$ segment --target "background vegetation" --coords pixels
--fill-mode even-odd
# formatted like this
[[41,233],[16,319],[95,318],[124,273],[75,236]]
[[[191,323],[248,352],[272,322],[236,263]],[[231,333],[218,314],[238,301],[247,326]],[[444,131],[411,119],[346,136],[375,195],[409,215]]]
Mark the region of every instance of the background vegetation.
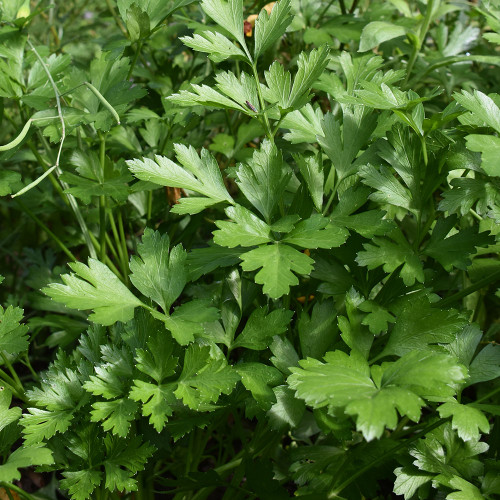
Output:
[[500,4],[496,1],[279,0],[275,5],[237,0],[107,0],[0,1],[0,252],[0,498],[274,499],[445,498],[451,500],[493,499],[500,497],[500,388],[498,223],[500,219],[500,71]]

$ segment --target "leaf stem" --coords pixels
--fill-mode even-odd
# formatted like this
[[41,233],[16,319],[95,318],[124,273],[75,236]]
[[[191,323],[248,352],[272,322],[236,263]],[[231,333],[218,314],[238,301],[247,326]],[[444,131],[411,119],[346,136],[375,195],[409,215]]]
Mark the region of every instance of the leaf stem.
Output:
[[500,270],[499,270],[482,279],[458,292],[448,297],[444,298],[437,302],[433,303],[431,307],[438,307],[440,308],[445,307],[451,304],[492,283],[500,279]]
[[262,109],[262,113],[264,118],[264,122],[266,130],[266,134],[270,141],[274,144],[274,136],[272,132],[267,114],[265,110],[265,102],[262,93],[260,85],[260,81],[257,70],[256,63],[254,63],[250,66],[252,66],[253,75],[255,80],[259,99],[260,108]]
[[[104,261],[106,254],[106,196],[103,194],[99,196],[99,218],[100,240],[100,260]],[[105,135],[99,132],[100,146],[100,162],[101,168],[102,182],[104,182],[105,174],[105,164],[106,158],[105,154],[106,148],[106,139]]]
[[415,63],[424,41],[429,27],[434,7],[435,0],[428,0],[425,15],[418,36],[418,42],[414,44],[410,59],[408,63],[406,77],[403,84],[403,88],[406,88],[413,69]]
[[422,431],[405,441],[400,443],[381,455],[376,459],[360,469],[349,477],[338,486],[331,489],[327,496],[328,499],[333,499],[337,498],[339,493],[343,490],[359,477],[366,473],[369,470],[379,465],[402,449],[407,448],[409,444],[419,439],[431,431],[445,423],[449,418],[444,419],[440,419],[424,428]]

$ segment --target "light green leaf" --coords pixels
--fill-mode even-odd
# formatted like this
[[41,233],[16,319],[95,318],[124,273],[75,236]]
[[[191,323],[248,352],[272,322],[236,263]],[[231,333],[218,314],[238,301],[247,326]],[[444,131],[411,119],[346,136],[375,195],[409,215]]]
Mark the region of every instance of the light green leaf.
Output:
[[142,160],[131,160],[127,162],[130,170],[140,179],[165,186],[183,188],[197,192],[206,196],[212,200],[212,204],[225,201],[232,203],[232,199],[225,187],[218,164],[215,159],[204,147],[199,156],[193,147],[176,144],[174,148],[178,159],[182,167],[165,157],[155,156],[156,162],[146,158]]
[[32,446],[24,447],[24,446],[17,449],[10,454],[6,462],[2,465],[0,465],[0,481],[10,483],[21,479],[21,473],[17,470],[20,468],[25,468],[33,466],[50,465],[54,463],[52,453],[49,449],[42,446]]
[[187,273],[185,264],[186,253],[180,244],[169,250],[169,239],[167,234],[163,235],[146,227],[142,240],[138,247],[139,256],[132,256],[130,263],[130,280],[139,291],[153,300],[167,313],[173,303],[180,295],[187,281]]
[[218,73],[215,78],[216,84],[219,90],[228,97],[242,106],[244,113],[255,117],[255,112],[246,106],[246,101],[252,104],[254,108],[261,112],[255,79],[244,72],[241,72],[239,79],[232,71]]
[[308,256],[285,244],[276,243],[276,244],[262,246],[241,255],[242,265],[242,269],[246,271],[252,271],[262,268],[255,276],[255,281],[263,285],[263,291],[272,298],[275,299],[289,293],[290,286],[297,285],[299,281],[294,272],[303,275],[309,275],[313,268],[314,261]]
[[378,237],[374,237],[371,243],[363,243],[364,250],[357,253],[356,261],[359,265],[364,266],[371,270],[383,265],[384,272],[391,273],[397,268],[402,265],[400,274],[406,286],[414,285],[415,281],[424,282],[424,277],[423,266],[418,256],[402,234],[399,229],[391,233],[392,239]]
[[28,408],[28,414],[24,414],[20,422],[20,424],[24,427],[23,432],[26,445],[30,446],[41,442],[52,437],[56,434],[66,432],[70,425],[73,418],[72,412],[68,410],[56,411],[48,411],[35,408]]
[[457,102],[467,109],[472,112],[474,116],[491,127],[497,132],[500,133],[500,110],[493,100],[485,94],[476,90],[472,93],[462,90],[462,94],[456,93],[453,96]]
[[359,52],[365,52],[374,48],[383,42],[406,35],[406,29],[402,26],[387,22],[375,21],[367,24],[363,29],[360,40]]
[[481,493],[481,492],[478,488],[468,481],[459,476],[455,476],[448,482],[452,487],[459,490],[446,495],[446,500],[485,500],[485,497]]
[[220,229],[213,232],[214,242],[219,245],[231,248],[238,246],[242,246],[246,247],[260,244],[272,241],[270,226],[260,219],[247,209],[239,205],[226,208],[225,213],[235,222],[223,221],[216,221],[216,225]]
[[403,495],[405,500],[410,500],[418,489],[421,486],[431,481],[434,477],[434,475],[415,470],[413,468],[399,467],[394,470],[396,477],[393,490],[396,495]]
[[246,44],[243,29],[244,25],[243,14],[243,4],[242,0],[203,0],[201,6],[205,13],[209,16],[220,26],[226,30],[245,48]]
[[222,393],[229,394],[233,389],[240,378],[233,368],[228,365],[225,357],[218,347],[214,346],[201,345],[193,343],[187,348],[184,362],[183,369],[178,381],[178,386],[174,393],[178,399],[182,399],[185,404],[194,410],[198,410],[203,404],[216,402]]
[[290,323],[294,312],[283,309],[277,309],[267,314],[267,309],[263,307],[254,310],[249,317],[243,330],[238,336],[232,345],[231,348],[242,347],[254,350],[263,350],[268,348],[273,337],[285,333]]
[[146,417],[150,416],[149,421],[154,427],[157,432],[161,432],[169,418],[173,412],[173,406],[177,402],[173,392],[175,387],[175,383],[167,384],[161,384],[159,385],[145,382],[141,380],[135,380],[129,396],[133,400],[137,402],[142,401],[142,415]]
[[298,109],[305,105],[309,99],[309,92],[328,64],[328,49],[326,45],[318,49],[314,49],[308,54],[301,52],[297,63],[298,69],[294,79],[288,102],[286,107]]
[[466,136],[466,143],[468,150],[481,153],[481,166],[486,173],[491,176],[500,176],[500,165],[498,160],[500,155],[500,138],[492,135],[490,136],[484,135],[473,134]]
[[73,471],[63,471],[62,474],[65,478],[60,481],[61,488],[68,491],[72,499],[77,500],[84,500],[88,499],[97,486],[102,482],[103,474],[100,470],[84,469],[85,470]]
[[279,0],[274,6],[269,17],[265,9],[262,9],[258,17],[255,22],[255,37],[254,58],[256,59],[278,39],[283,35],[294,17],[290,13],[291,6],[289,0]]
[[460,438],[466,441],[478,441],[480,438],[480,431],[484,433],[489,433],[490,427],[488,420],[484,414],[478,409],[474,407],[453,402],[447,402],[439,407],[438,411],[441,418],[446,418],[452,416],[452,428],[456,430]]
[[22,413],[22,409],[18,406],[14,406],[10,408],[12,397],[12,393],[8,390],[2,387],[0,390],[0,431],[6,427],[10,424],[20,419]]
[[80,310],[93,309],[94,313],[89,316],[90,320],[103,325],[110,325],[120,321],[125,322],[133,318],[135,307],[143,305],[128,289],[107,266],[96,260],[90,258],[87,266],[80,262],[68,264],[76,274],[66,274],[61,276],[64,284],[53,283],[41,290],[47,295],[56,301],[64,304],[68,307]]
[[235,365],[235,370],[241,378],[241,381],[245,388],[251,392],[253,397],[262,409],[269,410],[276,400],[272,387],[282,382],[283,378],[281,372],[275,368],[261,363],[251,362],[245,362]]
[[209,323],[215,321],[219,318],[219,313],[218,309],[212,306],[209,300],[201,299],[196,299],[189,302],[186,302],[176,308],[171,316],[159,315],[156,317],[163,321],[166,327],[171,333],[173,338],[181,345],[186,345],[194,340],[195,336],[204,332],[204,323]]
[[[285,133],[283,138],[293,144],[305,142],[308,143],[314,143],[318,141],[318,136],[323,136],[322,124],[323,114],[320,107],[313,108],[309,102],[304,107],[287,114],[281,122],[280,128],[285,129],[289,129],[289,132]],[[306,157],[307,160],[312,157]]]
[[134,420],[137,409],[137,403],[127,398],[122,398],[111,401],[107,401],[97,402],[92,405],[93,409],[90,413],[92,422],[100,422],[105,431],[109,431],[118,436],[125,438],[127,435],[132,421]]
[[244,195],[260,213],[264,216],[265,220],[269,223],[276,210],[292,174],[290,169],[283,161],[281,151],[277,148],[275,144],[266,139],[262,144],[260,149],[255,151],[252,157],[247,164],[240,164],[237,171],[237,183]]
[[328,219],[319,214],[313,214],[310,218],[299,222],[292,231],[287,234],[283,241],[305,248],[321,248],[330,249],[342,245],[346,240],[349,233],[345,228],[331,224]]
[[455,310],[441,310],[437,308],[432,308],[427,297],[423,296],[411,297],[411,294],[396,314],[396,321],[384,351],[384,355],[397,355],[401,356],[414,350],[425,349],[430,345],[441,343],[449,343],[453,341],[467,323]]
[[295,158],[301,174],[305,181],[312,199],[315,207],[318,212],[321,212],[323,203],[323,198],[324,176],[323,168],[319,161],[317,156],[311,156],[305,157],[299,155]]
[[208,53],[208,57],[216,63],[218,63],[230,57],[235,58],[248,59],[244,52],[226,37],[220,33],[206,30],[198,34],[194,34],[191,38],[187,36],[179,38],[183,43],[189,47],[195,50]]
[[3,351],[9,354],[16,354],[28,349],[29,345],[27,331],[28,333],[28,326],[20,324],[20,322],[23,318],[23,310],[18,307],[9,306],[4,310],[0,305],[0,351]]
[[305,411],[305,403],[300,399],[296,398],[293,391],[286,385],[283,385],[272,388],[276,399],[276,402],[267,413],[270,425],[273,429],[282,431],[288,426],[293,428],[299,426]]
[[179,94],[174,94],[168,97],[168,100],[178,105],[191,107],[199,105],[209,107],[227,109],[232,109],[246,113],[247,113],[248,109],[225,96],[216,90],[206,85],[191,84],[192,93],[186,90],[180,90]]

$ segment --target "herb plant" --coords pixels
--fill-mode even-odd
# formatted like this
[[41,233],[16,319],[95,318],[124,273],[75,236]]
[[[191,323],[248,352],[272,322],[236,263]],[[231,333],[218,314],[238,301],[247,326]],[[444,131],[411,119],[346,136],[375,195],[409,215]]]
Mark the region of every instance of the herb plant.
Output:
[[[500,266],[498,258],[500,115],[499,81],[500,5],[495,2],[466,3],[278,0],[274,5],[243,5],[242,0],[201,0],[74,2],[63,5],[18,0],[0,3],[0,94],[2,101],[0,162],[2,290],[0,313],[0,492],[11,498],[86,498],[265,499],[403,498],[492,499],[500,497],[499,469],[500,356],[498,321]],[[38,477],[44,487],[26,486],[28,477]]]

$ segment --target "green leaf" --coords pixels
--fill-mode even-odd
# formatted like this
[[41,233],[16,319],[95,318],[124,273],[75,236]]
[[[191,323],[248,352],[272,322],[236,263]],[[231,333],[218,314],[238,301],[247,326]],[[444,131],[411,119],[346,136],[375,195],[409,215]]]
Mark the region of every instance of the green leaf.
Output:
[[21,175],[20,173],[7,170],[0,171],[0,196],[5,196],[14,192],[18,190],[18,188],[22,186],[21,181]]
[[208,273],[220,267],[232,266],[238,263],[241,249],[224,248],[224,247],[213,246],[210,247],[195,249],[188,253],[187,258],[187,267],[190,281],[194,281],[203,275]]
[[297,427],[302,419],[305,411],[305,405],[303,401],[295,397],[293,392],[287,385],[282,385],[273,388],[276,401],[266,415],[269,420],[269,424],[273,429],[281,431],[285,429],[288,425],[293,428]]
[[224,221],[216,221],[216,225],[220,229],[213,232],[214,242],[219,245],[232,248],[238,246],[248,247],[272,241],[270,226],[256,216],[250,211],[240,205],[227,207],[225,211],[228,217],[234,220],[234,222]]
[[277,309],[267,314],[267,308],[261,307],[253,311],[247,321],[243,330],[238,336],[232,345],[231,348],[243,347],[253,350],[263,350],[268,348],[271,340],[274,336],[282,334],[286,332],[294,312],[283,309]]
[[317,302],[314,306],[310,315],[306,311],[302,311],[299,317],[298,326],[298,330],[302,355],[305,357],[321,358],[332,344],[338,333],[336,326],[337,312],[332,300],[325,300],[322,302]]
[[391,273],[402,265],[400,272],[401,277],[407,286],[413,285],[415,281],[424,282],[424,277],[423,266],[418,256],[398,228],[390,234],[392,240],[380,237],[374,237],[371,243],[363,243],[364,250],[357,253],[356,262],[361,266],[365,266],[370,270],[382,266],[385,273]]
[[410,500],[417,491],[419,487],[431,481],[434,477],[434,475],[414,470],[413,468],[399,467],[394,470],[396,477],[393,490],[396,495],[403,495],[405,500]]
[[[466,270],[471,263],[469,256],[477,252],[476,247],[485,247],[495,243],[495,238],[486,232],[477,233],[477,227],[468,227],[462,228],[457,232],[452,231],[458,221],[458,217],[454,214],[449,217],[444,219],[438,219],[434,228],[430,239],[423,252],[437,260],[443,266],[446,271],[450,272],[453,267],[464,270]],[[455,233],[450,236],[450,231]]]
[[275,299],[289,293],[290,286],[297,285],[299,281],[294,272],[303,275],[309,275],[312,270],[314,261],[306,255],[285,244],[276,243],[276,244],[261,246],[255,249],[245,253],[240,256],[242,262],[241,266],[244,271],[252,271],[262,268],[255,276],[255,281],[263,285],[263,291],[272,298]]
[[218,32],[210,31],[206,30],[198,34],[194,34],[191,38],[187,36],[179,38],[183,43],[189,47],[195,50],[208,53],[209,58],[216,63],[222,62],[228,58],[239,58],[244,60],[248,59],[244,52],[226,37]]
[[161,432],[169,418],[173,413],[173,407],[176,403],[176,399],[173,393],[176,384],[155,384],[149,383],[139,380],[135,380],[129,396],[133,400],[137,402],[142,401],[142,415],[146,417],[150,416],[149,421],[154,427],[157,432]]
[[139,291],[156,302],[167,314],[171,306],[181,293],[187,281],[186,253],[179,244],[170,250],[168,234],[161,234],[146,227],[142,240],[137,249],[140,256],[132,256],[130,263],[130,280]]
[[235,366],[235,370],[241,378],[241,381],[245,388],[251,392],[253,397],[262,409],[269,410],[276,400],[272,387],[277,385],[282,382],[283,378],[281,372],[275,368],[261,363],[251,362],[239,363]]
[[150,20],[148,14],[141,9],[135,2],[127,10],[125,19],[128,32],[129,32],[131,42],[136,42],[141,39],[148,37],[150,33]]
[[472,134],[466,137],[466,144],[468,149],[472,151],[481,153],[481,167],[489,176],[500,176],[500,168],[498,164],[498,157],[500,153],[500,137]]
[[168,97],[169,101],[182,106],[189,106],[187,107],[200,106],[227,109],[233,109],[248,114],[248,108],[244,107],[216,90],[206,85],[191,84],[192,93],[186,90],[180,90],[179,94],[174,94]]
[[484,433],[489,433],[490,427],[488,420],[482,412],[474,407],[453,402],[447,402],[439,407],[438,411],[441,418],[446,418],[452,416],[452,428],[457,431],[459,437],[465,441],[478,441],[480,438],[480,431]]
[[370,196],[370,199],[382,203],[387,203],[413,211],[414,205],[412,195],[409,189],[405,187],[395,178],[390,169],[383,165],[378,169],[370,165],[366,165],[359,170],[359,174],[363,177],[363,182],[377,191]]
[[311,249],[322,248],[329,249],[340,246],[345,242],[349,233],[345,228],[331,224],[328,219],[319,214],[313,214],[310,218],[299,222],[292,231],[287,234],[283,241],[305,248],[313,248]]
[[21,474],[17,469],[35,466],[46,465],[50,465],[54,463],[52,453],[48,448],[41,446],[32,446],[24,447],[24,446],[17,449],[10,454],[6,462],[2,465],[0,465],[0,481],[10,483],[21,479]]
[[255,35],[254,58],[257,59],[266,50],[279,38],[283,35],[292,21],[293,17],[290,13],[291,6],[289,0],[279,0],[274,6],[269,17],[265,9],[262,9],[258,17],[255,22]]
[[374,48],[383,42],[406,35],[406,29],[402,26],[387,22],[379,21],[374,21],[367,24],[363,29],[360,40],[359,52],[365,52]]
[[89,258],[88,267],[82,263],[70,263],[69,265],[76,274],[67,274],[60,276],[65,284],[53,283],[41,290],[47,295],[56,301],[64,304],[68,307],[80,310],[93,309],[94,313],[89,316],[90,320],[103,325],[110,325],[120,321],[125,322],[133,318],[135,307],[143,305],[128,289],[108,267],[95,259]]
[[0,391],[0,431],[12,423],[19,420],[22,414],[22,409],[17,406],[10,408],[12,397],[12,393],[8,390],[2,387]]
[[414,350],[425,349],[430,345],[435,344],[452,342],[467,323],[455,310],[441,310],[437,308],[432,308],[427,297],[423,296],[411,297],[411,294],[396,314],[396,321],[384,351],[384,355],[397,355],[401,356]]
[[179,161],[182,167],[165,157],[155,156],[156,162],[147,158],[127,161],[129,168],[139,179],[170,187],[185,188],[202,194],[210,199],[211,203],[207,202],[207,206],[224,201],[232,203],[232,199],[225,187],[219,167],[215,159],[207,150],[202,149],[200,157],[193,148],[177,144],[174,147]]
[[321,124],[323,118],[323,114],[320,107],[316,107],[315,109],[308,103],[303,107],[288,114],[281,120],[281,128],[290,130],[282,137],[293,144],[305,142],[310,143],[314,143],[318,141],[318,137],[323,135]]
[[112,492],[116,490],[121,491],[138,491],[137,480],[133,478],[139,471],[143,471],[146,463],[156,449],[147,443],[142,443],[138,437],[126,440],[120,439],[108,433],[104,438],[104,442],[106,447],[106,459],[104,462],[104,467],[106,476],[105,487]]
[[417,423],[420,418],[420,408],[425,404],[421,396],[434,395],[448,396],[456,392],[452,385],[465,379],[466,370],[458,365],[451,356],[420,351],[414,351],[404,356],[394,363],[386,363],[380,367],[372,366],[372,375],[378,381],[377,385],[370,377],[370,367],[362,355],[354,351],[349,355],[340,351],[333,351],[325,355],[326,364],[311,358],[300,361],[301,368],[291,368],[292,374],[287,380],[290,387],[296,390],[297,396],[315,408],[328,407],[330,414],[336,407],[344,408],[347,414],[357,416],[356,425],[367,441],[381,437],[385,427],[393,429],[397,426],[398,419],[396,411]]
[[388,330],[388,324],[396,322],[394,316],[388,312],[385,308],[370,300],[362,302],[359,306],[360,310],[368,313],[362,321],[362,325],[367,325],[372,333],[376,335]]
[[255,117],[255,111],[251,110],[246,104],[246,102],[250,102],[257,110],[257,112],[261,111],[260,108],[259,99],[255,79],[243,71],[238,78],[232,71],[218,73],[215,78],[216,84],[220,91],[235,102],[241,104],[244,113]]
[[216,402],[221,394],[229,394],[234,388],[240,378],[234,370],[228,365],[225,357],[221,351],[215,345],[211,346],[195,344],[191,344],[186,351],[183,368],[182,372],[178,380],[178,386],[174,393],[177,398],[182,400],[188,407],[194,410],[198,410],[203,404]]
[[63,433],[67,431],[73,419],[73,412],[68,410],[54,411],[48,411],[35,408],[28,408],[28,414],[23,414],[20,424],[24,427],[23,432],[26,445],[30,446],[41,442],[52,437],[58,433]]
[[454,476],[449,482],[452,487],[459,490],[449,494],[446,496],[446,500],[484,500],[485,497],[482,495],[480,490],[475,486],[473,484],[458,476]]
[[0,351],[3,351],[9,354],[16,354],[28,349],[29,345],[27,331],[28,333],[28,326],[20,324],[20,322],[23,318],[23,309],[11,306],[4,310],[0,305]]
[[275,144],[266,139],[264,140],[260,149],[255,151],[251,159],[247,164],[240,164],[237,171],[237,184],[245,196],[259,212],[263,215],[265,220],[269,223],[277,208],[292,174],[290,170],[283,161],[282,155]]
[[322,211],[324,187],[324,174],[323,167],[320,163],[317,156],[311,156],[305,157],[301,155],[297,155],[295,158],[301,174],[305,181],[312,199],[315,207],[318,212]]
[[64,478],[60,482],[61,489],[68,490],[68,492],[73,500],[84,500],[88,499],[97,486],[102,482],[103,474],[101,471],[89,469],[83,469],[85,470],[73,471],[66,471],[62,472]]
[[92,405],[93,409],[90,413],[92,422],[100,422],[105,431],[111,430],[112,433],[123,438],[127,436],[132,421],[134,420],[137,409],[137,403],[126,398],[121,398],[116,400],[97,402]]
[[467,109],[472,112],[475,117],[486,124],[500,134],[500,110],[493,100],[485,94],[477,90],[472,93],[462,90],[461,94],[457,93],[453,94],[454,99]]
[[467,386],[480,382],[483,382],[495,379],[500,376],[500,346],[491,344],[488,344],[478,353],[470,365],[469,370],[470,377],[467,382]]
[[243,29],[244,25],[243,14],[243,4],[242,0],[203,0],[201,6],[205,13],[213,19],[216,23],[227,31],[240,43],[242,47],[246,47],[246,44]]
[[311,88],[323,72],[328,63],[328,46],[322,46],[321,48],[312,50],[309,54],[302,52],[300,53],[297,64],[297,72],[294,78],[292,87],[286,108],[291,108],[298,109],[307,103],[310,97],[309,92]]

